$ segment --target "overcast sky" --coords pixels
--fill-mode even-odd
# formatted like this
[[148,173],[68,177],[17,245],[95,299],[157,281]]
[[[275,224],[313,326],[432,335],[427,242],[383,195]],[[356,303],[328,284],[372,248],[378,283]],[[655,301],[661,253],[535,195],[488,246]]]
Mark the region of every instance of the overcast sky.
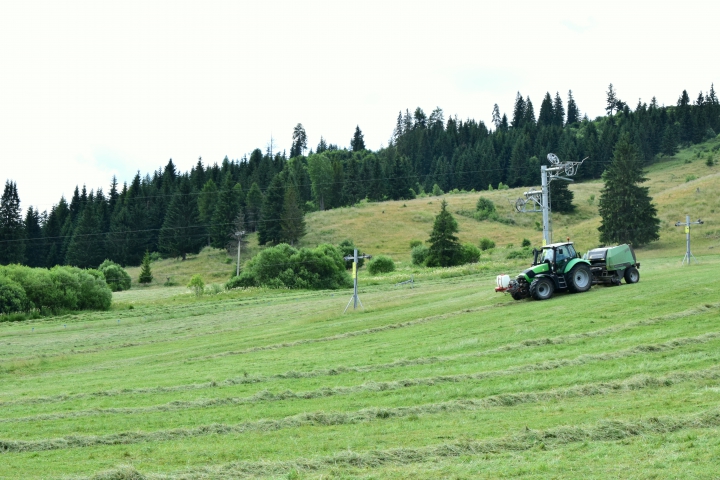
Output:
[[720,6],[716,1],[490,2],[468,1],[165,1],[0,1],[0,181],[16,180],[23,209],[31,205],[47,210],[63,195],[70,197],[76,184],[107,190],[112,174],[127,182],[137,170],[146,173],[165,165],[170,157],[185,172],[201,157],[206,164],[239,158],[275,139],[276,148],[289,150],[293,127],[302,122],[314,149],[322,134],[328,142],[347,147],[356,125],[362,129],[368,149],[387,145],[399,111],[420,106],[428,114],[437,106],[461,119],[472,118],[489,123],[494,103],[510,116],[517,91],[532,99],[537,114],[544,92],[560,92],[564,102],[571,88],[581,111],[592,118],[603,114],[608,83],[613,83],[619,97],[632,107],[655,96],[661,104],[674,104],[684,88],[693,100],[720,78],[717,29]]

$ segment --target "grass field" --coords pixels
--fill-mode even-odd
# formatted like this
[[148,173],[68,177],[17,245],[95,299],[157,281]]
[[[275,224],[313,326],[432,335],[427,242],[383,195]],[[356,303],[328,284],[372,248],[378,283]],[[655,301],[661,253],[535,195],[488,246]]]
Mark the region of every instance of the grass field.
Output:
[[[0,478],[95,478],[99,479],[184,478],[517,478],[717,478],[720,461],[720,291],[718,244],[718,167],[707,167],[687,150],[676,158],[651,167],[648,182],[664,222],[660,243],[639,250],[641,281],[636,285],[598,286],[581,295],[559,294],[547,302],[517,301],[493,291],[495,274],[517,272],[527,261],[505,259],[508,242],[518,245],[525,236],[539,243],[533,217],[517,218],[516,226],[459,218],[462,240],[476,242],[481,235],[494,238],[499,246],[471,266],[432,270],[409,266],[408,241],[427,237],[439,198],[375,204],[309,215],[307,244],[351,237],[363,248],[395,256],[400,271],[374,277],[362,273],[360,295],[366,310],[343,312],[351,292],[239,290],[196,298],[182,285],[194,270],[203,274],[206,282],[222,282],[232,269],[222,251],[208,250],[184,263],[166,259],[153,265],[158,284],[115,294],[111,310],[0,325]],[[580,212],[555,218],[556,235],[571,234],[583,249],[596,245],[596,206],[587,201],[601,183],[573,185]],[[693,231],[698,264],[681,268],[685,234],[671,224],[684,218],[685,206],[708,223]],[[449,195],[452,208],[471,208],[479,193]],[[518,191],[484,192],[509,214],[501,199]],[[415,274],[415,288],[394,284]],[[177,286],[160,285],[172,274]]]

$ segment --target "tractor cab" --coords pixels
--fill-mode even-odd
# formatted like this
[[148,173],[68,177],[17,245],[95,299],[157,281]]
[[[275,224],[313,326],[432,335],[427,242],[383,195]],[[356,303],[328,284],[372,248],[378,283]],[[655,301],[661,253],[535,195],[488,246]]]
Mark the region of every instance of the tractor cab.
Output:
[[575,258],[578,258],[578,255],[574,248],[573,243],[569,242],[545,245],[541,250],[533,250],[534,255],[533,266],[543,264],[547,264],[550,269],[555,272],[564,272],[569,261]]

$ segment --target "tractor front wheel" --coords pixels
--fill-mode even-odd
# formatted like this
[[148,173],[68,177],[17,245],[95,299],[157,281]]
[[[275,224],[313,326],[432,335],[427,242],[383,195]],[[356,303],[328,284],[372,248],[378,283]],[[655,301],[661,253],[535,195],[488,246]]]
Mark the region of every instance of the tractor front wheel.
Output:
[[639,272],[636,268],[631,266],[626,269],[624,273],[624,277],[627,284],[631,284],[639,282],[640,278],[640,276]]
[[581,293],[590,289],[592,285],[592,275],[590,269],[586,263],[579,263],[572,268],[572,269],[566,277],[569,290],[573,293]]
[[549,278],[545,277],[535,278],[531,284],[529,289],[532,296],[537,300],[545,300],[551,298],[554,292],[554,283]]

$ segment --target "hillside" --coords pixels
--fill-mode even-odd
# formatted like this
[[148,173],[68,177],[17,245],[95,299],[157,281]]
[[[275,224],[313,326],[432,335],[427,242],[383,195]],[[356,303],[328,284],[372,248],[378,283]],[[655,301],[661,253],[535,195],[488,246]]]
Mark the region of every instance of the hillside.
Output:
[[[647,169],[648,186],[662,222],[659,241],[641,248],[638,254],[643,258],[668,257],[682,259],[685,252],[685,237],[683,229],[674,226],[676,221],[684,221],[687,213],[694,220],[701,219],[707,223],[692,230],[692,251],[697,258],[720,252],[720,178],[720,165],[708,167],[705,160],[711,154],[716,162],[720,161],[720,136],[713,140],[679,152],[676,156],[662,159]],[[324,242],[337,243],[350,237],[362,251],[375,255],[385,254],[400,262],[400,272],[418,273],[418,269],[409,265],[411,240],[427,241],[441,198],[432,196],[406,201],[362,202],[355,206],[308,214],[306,220],[308,234],[300,241],[300,246],[314,246]],[[461,241],[477,244],[480,238],[487,237],[495,241],[499,248],[485,254],[481,260],[506,263],[504,248],[511,244],[517,247],[525,237],[537,245],[542,244],[542,232],[536,228],[536,222],[542,222],[540,213],[519,214],[513,209],[514,202],[527,188],[467,193],[447,194],[441,197],[448,201],[450,211],[473,210],[479,196],[491,199],[502,216],[512,218],[514,225],[487,221],[481,222],[459,215],[454,215],[459,224]],[[597,228],[600,224],[597,207],[602,181],[590,181],[570,185],[578,211],[569,215],[553,213],[554,239],[572,238],[583,252],[598,245]],[[230,257],[221,250],[207,249],[183,262],[174,258],[153,263],[157,284],[163,284],[169,276],[174,285],[185,285],[193,274],[200,273],[207,283],[223,283],[234,271],[235,256]],[[243,262],[259,251],[256,235],[249,235],[249,246],[242,256]],[[133,281],[137,279],[139,268],[129,268]]]

